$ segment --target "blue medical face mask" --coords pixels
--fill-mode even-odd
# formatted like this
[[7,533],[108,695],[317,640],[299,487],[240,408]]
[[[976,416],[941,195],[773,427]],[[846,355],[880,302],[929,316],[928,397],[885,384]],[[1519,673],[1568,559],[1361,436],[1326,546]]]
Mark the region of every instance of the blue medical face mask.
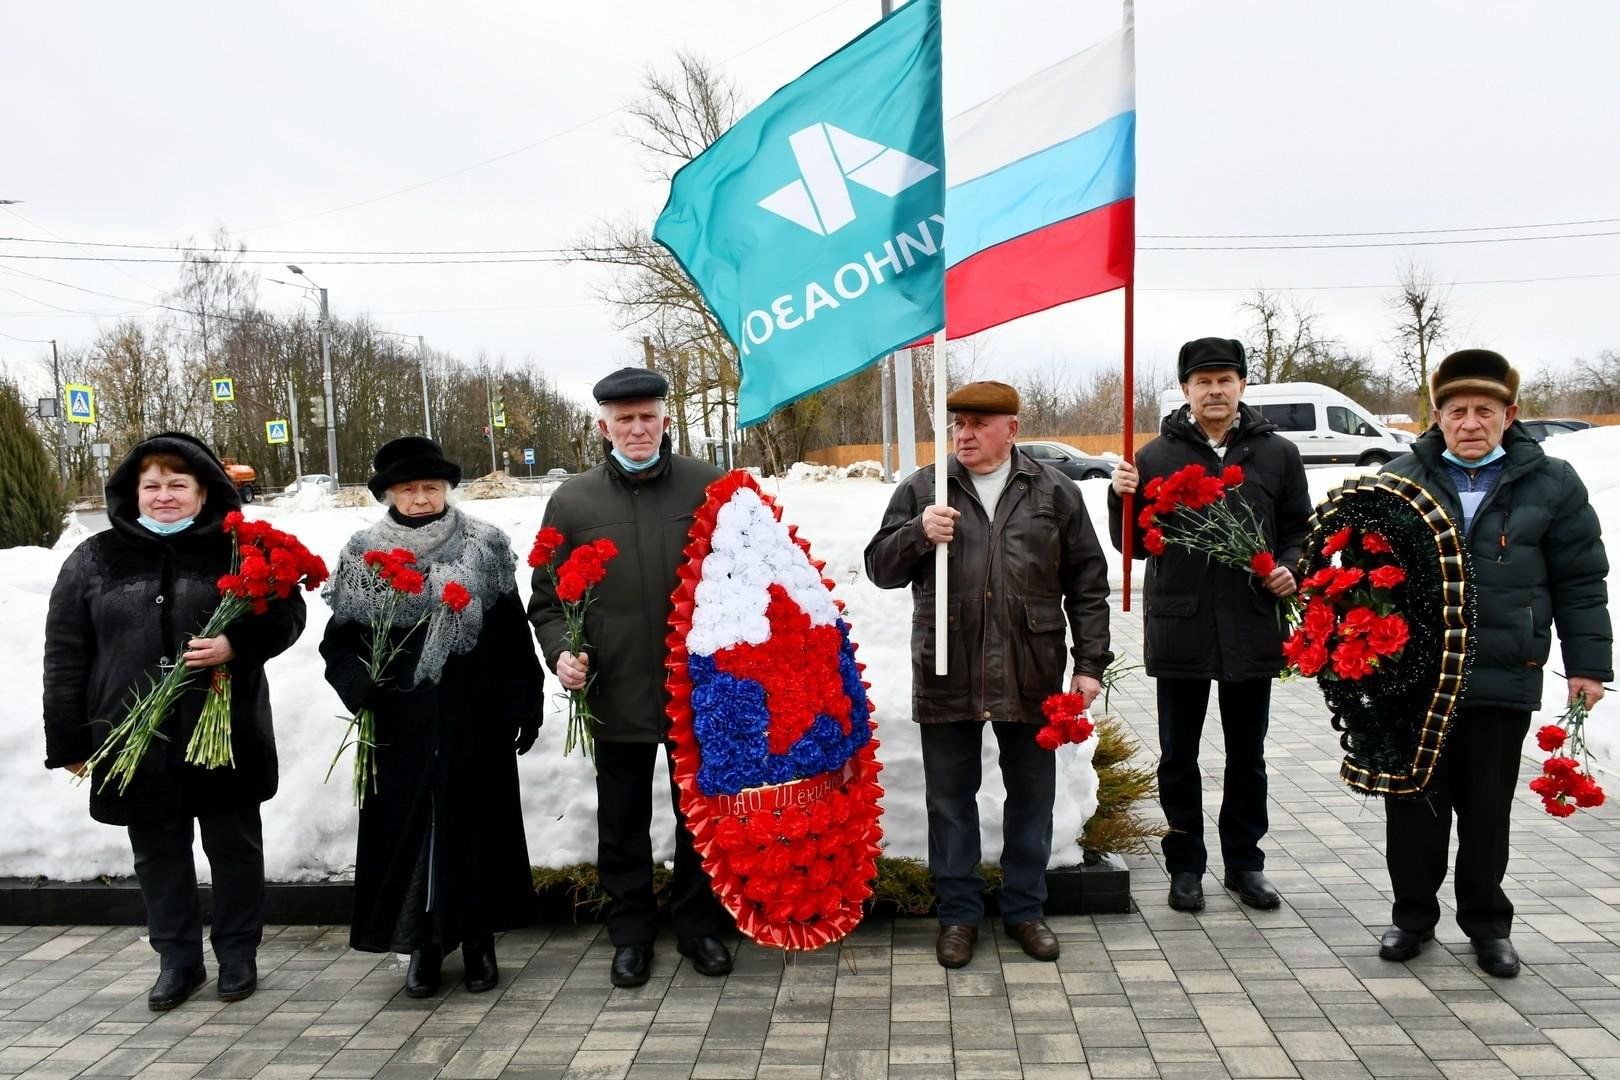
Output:
[[631,460],[616,448],[612,448],[610,452],[613,458],[626,470],[633,473],[638,473],[652,467],[660,460],[661,451],[657,451],[650,457],[644,461],[638,462]]
[[1506,450],[1499,444],[1478,460],[1472,461],[1464,460],[1449,449],[1442,451],[1442,458],[1465,469],[1476,469],[1496,461],[1505,456]]
[[171,536],[183,531],[194,523],[195,517],[188,517],[172,522],[162,522],[141,513],[137,519],[138,523],[152,533],[162,536]]

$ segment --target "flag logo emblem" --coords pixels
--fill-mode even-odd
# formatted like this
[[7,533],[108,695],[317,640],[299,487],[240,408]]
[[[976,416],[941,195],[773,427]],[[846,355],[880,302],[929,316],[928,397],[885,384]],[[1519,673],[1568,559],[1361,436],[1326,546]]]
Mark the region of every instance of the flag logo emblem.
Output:
[[801,176],[758,201],[759,206],[821,236],[830,235],[856,219],[848,181],[891,198],[938,171],[936,167],[907,153],[851,133],[829,123],[816,123],[792,133],[788,140]]

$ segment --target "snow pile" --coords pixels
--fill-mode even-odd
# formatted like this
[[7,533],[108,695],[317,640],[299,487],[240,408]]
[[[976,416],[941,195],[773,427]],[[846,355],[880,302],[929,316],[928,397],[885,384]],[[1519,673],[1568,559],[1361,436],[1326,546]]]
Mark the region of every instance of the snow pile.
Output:
[[284,512],[307,512],[331,508],[339,505],[334,495],[312,483],[297,485],[279,497],[269,500],[270,504]]
[[839,470],[840,477],[848,479],[881,479],[883,472],[882,463],[874,460],[864,460],[851,463]]
[[[85,810],[86,792],[61,771],[44,771],[40,707],[43,629],[49,592],[71,546],[54,549],[24,548],[0,551],[0,648],[12,690],[0,706],[0,875],[76,879],[131,872],[125,831],[95,824]],[[873,480],[764,482],[781,503],[785,521],[799,525],[843,601],[872,689],[886,806],[883,822],[889,854],[926,857],[926,823],[919,739],[909,715],[912,606],[909,592],[877,590],[863,575],[863,552],[893,488]],[[310,597],[308,627],[296,646],[268,665],[281,768],[280,794],[263,808],[268,873],[275,880],[307,880],[345,875],[353,860],[355,817],[346,782],[349,759],[341,761],[331,783],[322,782],[347,723],[341,704],[325,682],[317,649],[329,613],[317,597]],[[562,737],[566,727],[554,678],[548,675],[545,725],[535,746],[519,763],[531,862],[549,867],[596,859],[595,791],[590,765],[580,757],[562,758]],[[375,502],[365,509],[254,504],[246,512],[297,534],[313,550],[332,564],[349,536],[384,513]],[[1074,864],[1081,856],[1074,839],[1096,804],[1088,745],[1061,750],[1054,864]],[[547,503],[543,495],[464,502],[465,510],[508,531],[519,557],[528,550]],[[1002,791],[993,740],[986,738],[980,806],[986,860],[999,856]],[[674,824],[666,800],[655,800],[654,849],[659,859],[672,857]],[[518,578],[525,603],[529,594],[526,566]],[[667,780],[659,778],[654,791],[668,791]]]
[[789,467],[786,479],[790,482],[804,482],[808,481],[819,482],[836,478],[839,472],[838,468],[833,466],[814,464],[800,461],[795,463]]

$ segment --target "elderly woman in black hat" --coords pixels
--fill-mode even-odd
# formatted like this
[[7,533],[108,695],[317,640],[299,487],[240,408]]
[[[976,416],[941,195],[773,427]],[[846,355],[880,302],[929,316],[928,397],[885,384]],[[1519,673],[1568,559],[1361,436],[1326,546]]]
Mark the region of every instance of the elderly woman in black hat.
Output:
[[[368,487],[388,507],[381,520],[351,537],[324,594],[333,612],[320,648],[329,682],[352,712],[368,706],[376,716],[377,787],[366,794],[360,815],[351,946],[360,951],[410,953],[405,991],[414,998],[436,993],[444,954],[460,946],[468,991],[487,991],[499,982],[492,935],[530,922],[533,893],[519,798],[516,757],[533,746],[540,724],[543,676],[515,582],[515,555],[505,533],[449,504],[450,490],[460,482],[461,470],[428,438],[407,435],[378,450]],[[427,586],[396,607],[393,632],[404,648],[378,681],[366,674],[371,622],[383,599],[365,552],[410,550]],[[473,596],[464,610],[419,624],[453,581]]]

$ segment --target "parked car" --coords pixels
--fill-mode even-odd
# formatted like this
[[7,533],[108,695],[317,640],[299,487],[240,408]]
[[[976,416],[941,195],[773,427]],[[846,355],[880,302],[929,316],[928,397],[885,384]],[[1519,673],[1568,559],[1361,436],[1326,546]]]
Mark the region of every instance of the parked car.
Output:
[[1019,447],[1034,460],[1050,465],[1074,480],[1105,479],[1112,475],[1116,462],[1111,459],[1088,455],[1065,443],[1044,441],[1018,442]]
[[[1298,444],[1304,464],[1351,464],[1376,467],[1405,452],[1414,437],[1379,424],[1366,408],[1335,389],[1315,383],[1248,384],[1242,399],[1276,426],[1280,434]],[[1186,402],[1180,388],[1172,388],[1161,395],[1161,416],[1167,416]]]
[[1541,442],[1552,436],[1590,428],[1594,426],[1591,422],[1570,418],[1549,418],[1545,419],[1522,419],[1518,421],[1536,441]]
[[335,478],[327,474],[305,474],[287,488],[288,493],[302,490],[306,485],[335,496],[339,490],[339,484]]

